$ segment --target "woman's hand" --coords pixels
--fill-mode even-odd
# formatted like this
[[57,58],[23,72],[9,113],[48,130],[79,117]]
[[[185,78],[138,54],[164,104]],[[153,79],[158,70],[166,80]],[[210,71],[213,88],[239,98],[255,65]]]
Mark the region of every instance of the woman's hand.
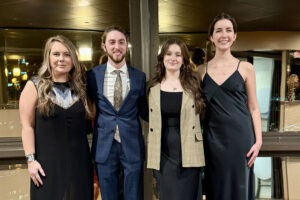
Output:
[[260,149],[262,145],[262,143],[260,142],[256,142],[251,148],[247,154],[247,158],[249,158],[251,155],[251,157],[248,162],[248,167],[251,168],[254,163],[255,160],[259,153]]
[[43,185],[43,181],[41,180],[40,173],[43,176],[45,176],[45,174],[39,162],[35,160],[36,161],[28,162],[28,170],[31,178],[34,183],[38,188],[40,186],[38,185]]

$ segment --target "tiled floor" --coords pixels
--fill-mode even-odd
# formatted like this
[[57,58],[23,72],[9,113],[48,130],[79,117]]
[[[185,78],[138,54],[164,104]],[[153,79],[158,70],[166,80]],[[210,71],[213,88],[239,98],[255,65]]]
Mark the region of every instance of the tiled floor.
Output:
[[[271,180],[267,181],[261,180],[260,183],[260,189],[261,190],[257,189],[256,194],[257,197],[263,199],[271,199],[272,194],[271,185],[272,187]],[[259,194],[257,194],[258,192],[259,190]]]
[[[0,166],[0,199],[21,200],[29,200],[29,178],[27,169],[22,165],[16,164],[18,165],[12,165]],[[256,199],[258,200],[273,200],[275,199],[271,199],[271,183],[270,181],[262,181],[261,184],[261,188],[259,198]],[[102,199],[98,198],[98,200]]]
[[15,164],[17,165],[12,165],[0,166],[0,199],[3,200],[29,200],[29,178],[28,171],[24,166],[20,164]]

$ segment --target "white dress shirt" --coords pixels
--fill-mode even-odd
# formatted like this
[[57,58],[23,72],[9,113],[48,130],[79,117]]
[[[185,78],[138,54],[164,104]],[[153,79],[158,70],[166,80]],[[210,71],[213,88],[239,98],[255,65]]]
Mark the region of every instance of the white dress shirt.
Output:
[[[117,74],[113,73],[116,68],[112,66],[109,62],[107,62],[106,73],[105,71],[103,93],[106,98],[110,101],[113,106],[114,104],[114,86],[117,76]],[[126,63],[118,70],[121,70],[120,77],[121,75],[122,87],[122,92],[123,102],[130,89],[130,83],[128,71]]]

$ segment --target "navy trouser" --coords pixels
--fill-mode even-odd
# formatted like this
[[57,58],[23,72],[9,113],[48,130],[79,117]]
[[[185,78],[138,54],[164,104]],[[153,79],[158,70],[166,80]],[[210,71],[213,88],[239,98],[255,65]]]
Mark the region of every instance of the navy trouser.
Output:
[[102,200],[118,200],[118,193],[119,187],[118,179],[120,166],[121,164],[124,172],[124,186],[123,190],[124,194],[124,200],[141,200],[142,191],[141,193],[142,185],[142,160],[134,163],[128,162],[122,150],[122,143],[119,143],[114,140],[107,160],[103,163],[96,163],[97,174],[99,181]]

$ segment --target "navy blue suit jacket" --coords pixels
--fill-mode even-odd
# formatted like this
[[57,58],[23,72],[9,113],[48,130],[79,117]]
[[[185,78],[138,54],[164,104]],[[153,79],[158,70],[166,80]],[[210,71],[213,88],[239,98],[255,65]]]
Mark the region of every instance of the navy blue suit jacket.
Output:
[[119,111],[116,111],[110,101],[103,95],[103,86],[106,67],[106,63],[95,67],[87,72],[87,93],[92,102],[94,102],[96,106],[96,114],[92,147],[92,152],[95,162],[104,163],[107,159],[113,142],[116,125],[118,124],[122,147],[122,149],[128,161],[135,162],[143,160],[144,156],[144,140],[142,135],[142,131],[139,119],[139,116],[148,121],[148,111],[145,90],[146,78],[144,73],[132,67],[128,66],[128,70],[130,82],[130,90],[121,105]]

